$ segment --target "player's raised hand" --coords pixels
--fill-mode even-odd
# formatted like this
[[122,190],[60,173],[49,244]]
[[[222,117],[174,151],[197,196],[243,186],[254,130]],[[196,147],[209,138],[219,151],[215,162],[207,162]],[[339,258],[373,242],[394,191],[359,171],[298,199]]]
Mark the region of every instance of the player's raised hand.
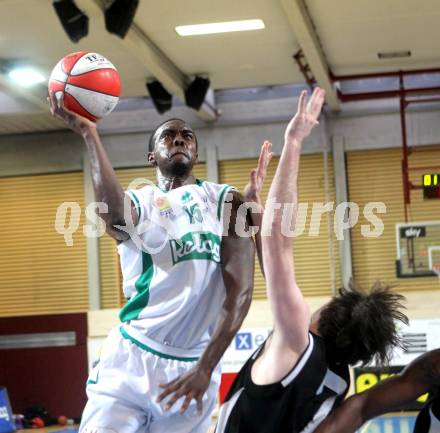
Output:
[[63,96],[57,98],[54,92],[50,92],[47,99],[49,103],[50,111],[53,116],[61,120],[71,129],[75,132],[81,135],[89,129],[96,129],[96,124],[88,119],[74,112],[67,109],[64,105]]
[[188,408],[192,400],[196,400],[198,416],[202,415],[203,409],[203,397],[210,384],[211,376],[210,372],[203,368],[197,363],[192,369],[167,384],[158,385],[165,390],[158,396],[157,401],[159,403],[169,396],[171,396],[165,405],[165,410],[169,410],[180,398],[184,397],[184,400],[180,409],[180,413],[184,413]]
[[298,103],[298,108],[296,114],[289,123],[285,131],[285,141],[287,142],[295,140],[301,142],[309,135],[312,130],[318,123],[318,119],[322,109],[325,99],[325,91],[317,86],[313,92],[308,102],[307,101],[307,91],[304,90],[301,94]]
[[250,174],[250,180],[244,189],[244,198],[245,202],[254,202],[262,206],[260,194],[267,172],[267,168],[273,155],[272,148],[272,143],[268,141],[265,141],[262,146],[258,162],[257,168],[253,169]]

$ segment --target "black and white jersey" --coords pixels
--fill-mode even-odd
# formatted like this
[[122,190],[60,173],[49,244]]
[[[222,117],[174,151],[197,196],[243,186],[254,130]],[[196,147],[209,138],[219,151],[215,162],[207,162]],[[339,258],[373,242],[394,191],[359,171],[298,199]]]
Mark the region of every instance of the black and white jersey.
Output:
[[327,415],[343,398],[348,390],[349,380],[348,365],[330,365],[326,357],[325,346],[323,339],[309,332],[309,343],[306,349],[290,372],[280,381],[272,384],[264,385],[258,385],[253,382],[251,376],[251,369],[263,346],[248,360],[239,373],[220,409],[219,416],[215,433],[311,433]]
[[435,392],[431,394],[427,402],[422,409],[417,417],[413,433],[440,433],[440,388]]

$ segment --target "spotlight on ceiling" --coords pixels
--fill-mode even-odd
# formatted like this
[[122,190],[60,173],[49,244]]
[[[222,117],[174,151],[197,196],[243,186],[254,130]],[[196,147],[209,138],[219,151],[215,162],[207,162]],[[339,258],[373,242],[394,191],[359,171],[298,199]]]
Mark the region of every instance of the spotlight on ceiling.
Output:
[[139,0],[111,0],[105,8],[105,24],[108,32],[115,34],[121,38],[125,37],[133,21],[139,2]]
[[73,0],[53,0],[53,6],[58,17],[64,29],[70,40],[76,43],[77,42],[88,34],[89,20],[87,16],[78,8]]
[[147,88],[153,103],[155,107],[159,114],[162,114],[171,109],[172,105],[172,96],[163,86],[159,81],[155,80],[154,81],[150,81],[145,84]]
[[201,107],[205,99],[207,93],[210,86],[210,81],[208,78],[204,78],[196,76],[195,78],[189,85],[185,91],[185,99],[186,105],[198,111]]

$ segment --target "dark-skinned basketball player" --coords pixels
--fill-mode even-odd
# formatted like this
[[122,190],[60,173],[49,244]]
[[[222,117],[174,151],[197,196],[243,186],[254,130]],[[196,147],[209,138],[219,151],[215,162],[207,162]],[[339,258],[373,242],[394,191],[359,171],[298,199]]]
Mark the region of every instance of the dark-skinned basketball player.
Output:
[[405,405],[415,400],[420,396],[428,392],[431,393],[428,400],[418,415],[414,429],[414,433],[440,433],[440,348],[426,353],[417,358],[400,373],[383,381],[364,392],[351,396],[333,413],[322,422],[315,433],[353,433],[368,420],[388,412],[399,410]]
[[[253,285],[254,245],[251,238],[238,236],[234,227],[243,201],[239,194],[228,186],[196,180],[191,171],[197,160],[197,137],[188,124],[176,118],[163,123],[153,133],[148,154],[148,162],[157,168],[157,185],[150,185],[124,193],[102,145],[95,124],[65,108],[62,101],[51,94],[49,98],[51,112],[84,139],[89,155],[96,201],[107,203],[108,212],[100,215],[106,224],[107,232],[119,242],[118,251],[120,256],[124,290],[128,302],[119,313],[123,325],[112,331],[104,344],[102,358],[89,377],[87,391],[89,399],[82,418],[80,433],[131,433],[142,432],[205,433],[210,423],[210,414],[214,407],[220,378],[219,361],[242,322],[250,305]],[[138,236],[148,248],[140,251],[128,226],[144,227]],[[124,212],[127,194],[130,200],[130,212]],[[227,207],[231,219],[224,224],[224,211]],[[223,204],[229,194],[231,203]]]
[[263,216],[261,242],[268,301],[273,315],[274,327],[272,334],[245,364],[233,384],[220,410],[216,433],[312,433],[319,424],[338,404],[347,392],[349,384],[348,364],[365,363],[375,357],[380,361],[387,360],[391,346],[399,343],[395,320],[406,322],[406,317],[400,310],[402,297],[377,284],[366,294],[356,289],[344,290],[311,316],[296,279],[292,250],[292,237],[288,232],[295,227],[296,213],[291,210],[298,205],[297,181],[302,143],[316,124],[324,102],[324,91],[317,87],[306,105],[306,92],[301,93],[297,112],[286,128],[283,149],[275,175],[271,185]]

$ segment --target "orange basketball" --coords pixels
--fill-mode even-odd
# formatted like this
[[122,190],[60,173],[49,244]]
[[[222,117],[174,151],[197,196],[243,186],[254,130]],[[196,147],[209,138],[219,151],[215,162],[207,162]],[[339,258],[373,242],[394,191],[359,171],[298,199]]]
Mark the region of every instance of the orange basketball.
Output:
[[82,51],[74,53],[68,55],[59,61],[53,70],[49,79],[49,92],[54,92],[57,98],[64,94],[64,104],[66,108],[91,120],[94,121],[107,115],[114,109],[119,99],[121,88],[120,77],[114,65],[102,55],[91,52]]
[[58,424],[62,426],[66,425],[68,420],[66,416],[62,415],[60,416],[59,416],[57,420]]

